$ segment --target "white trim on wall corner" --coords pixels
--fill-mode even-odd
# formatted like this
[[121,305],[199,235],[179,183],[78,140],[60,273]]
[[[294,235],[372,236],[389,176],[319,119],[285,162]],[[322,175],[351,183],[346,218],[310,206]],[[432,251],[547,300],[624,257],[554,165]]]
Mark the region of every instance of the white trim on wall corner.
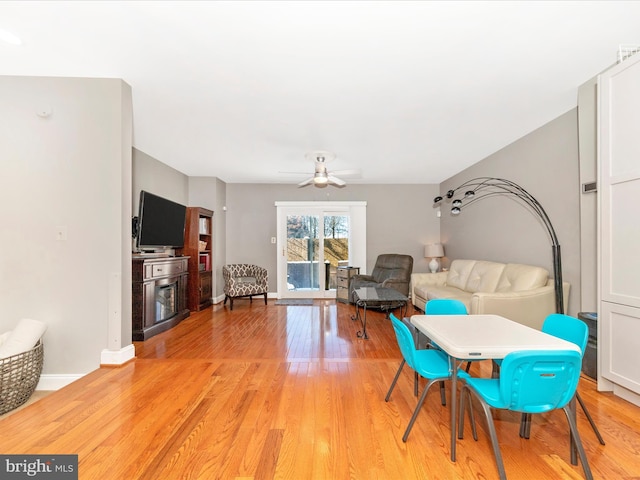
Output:
[[[56,391],[68,385],[81,378],[87,374],[42,374],[35,390],[42,391]],[[106,349],[101,352],[101,365],[122,365],[135,357],[135,346],[131,344],[117,351],[108,350]]]
[[106,349],[102,350],[101,355],[101,365],[121,365],[135,358],[135,348],[133,344],[124,347],[119,350],[110,350]]

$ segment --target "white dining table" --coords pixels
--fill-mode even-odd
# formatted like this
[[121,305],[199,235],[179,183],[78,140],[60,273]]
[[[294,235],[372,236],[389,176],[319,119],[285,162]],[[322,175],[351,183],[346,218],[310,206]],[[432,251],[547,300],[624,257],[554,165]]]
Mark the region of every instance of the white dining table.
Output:
[[456,461],[456,411],[457,371],[460,363],[471,360],[488,359],[501,359],[511,352],[526,350],[572,350],[580,352],[579,347],[575,344],[497,315],[484,314],[482,315],[413,315],[410,321],[419,331],[428,337],[449,355],[452,376],[451,385],[451,460]]

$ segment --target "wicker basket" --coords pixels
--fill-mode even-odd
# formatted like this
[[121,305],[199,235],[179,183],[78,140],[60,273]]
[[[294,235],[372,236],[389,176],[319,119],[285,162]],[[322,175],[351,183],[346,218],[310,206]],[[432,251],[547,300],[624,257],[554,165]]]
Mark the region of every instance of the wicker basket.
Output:
[[0,360],[0,414],[3,414],[16,408],[28,401],[35,389],[39,381],[42,370],[44,354],[43,349],[43,343],[40,339],[35,347],[29,351]]

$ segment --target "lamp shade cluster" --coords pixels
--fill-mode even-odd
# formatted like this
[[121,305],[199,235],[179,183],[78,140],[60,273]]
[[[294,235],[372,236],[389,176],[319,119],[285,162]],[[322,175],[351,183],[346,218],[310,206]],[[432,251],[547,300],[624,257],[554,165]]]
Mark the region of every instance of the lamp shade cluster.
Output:
[[[439,205],[444,201],[450,201],[452,215],[459,215],[463,208],[484,198],[495,196],[510,196],[518,200],[540,219],[546,228],[551,240],[552,248],[554,275],[554,285],[556,300],[556,313],[564,313],[564,309],[561,260],[560,247],[555,230],[546,212],[537,199],[521,186],[510,180],[493,177],[479,177],[470,180],[453,189],[448,190],[445,195],[439,195],[434,198],[434,205]],[[456,194],[459,198],[453,198]],[[425,248],[425,257],[427,252]]]

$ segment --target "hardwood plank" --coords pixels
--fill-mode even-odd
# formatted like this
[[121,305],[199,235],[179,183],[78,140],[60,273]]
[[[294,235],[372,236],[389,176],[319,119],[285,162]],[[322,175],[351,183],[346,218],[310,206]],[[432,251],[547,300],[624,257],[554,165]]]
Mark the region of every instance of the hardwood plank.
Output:
[[[400,440],[418,399],[413,394],[413,372],[406,366],[388,403],[383,400],[401,358],[390,322],[381,312],[368,311],[368,341],[355,336],[362,326],[350,318],[354,307],[321,299],[312,306],[266,306],[258,302],[236,302],[233,313],[218,304],[194,314],[174,328],[143,342],[135,342],[137,359],[119,368],[102,368],[0,421],[0,450],[4,453],[78,453],[81,479],[189,479],[408,478],[498,478],[492,451],[481,412],[477,411],[479,441],[473,441],[468,424],[464,440],[458,441],[458,462],[449,461],[449,409],[440,405],[437,385],[432,388],[407,443]],[[578,410],[578,425],[595,478],[636,478],[640,476],[637,454],[640,449],[640,408],[608,393],[596,392],[595,383],[583,377],[579,390],[608,445],[600,446],[583,413]],[[582,478],[582,468],[569,463],[568,427],[561,411],[534,417],[530,441],[518,438],[519,415],[502,412],[494,416],[508,478]],[[490,375],[490,362],[475,362],[471,368],[474,375]]]

